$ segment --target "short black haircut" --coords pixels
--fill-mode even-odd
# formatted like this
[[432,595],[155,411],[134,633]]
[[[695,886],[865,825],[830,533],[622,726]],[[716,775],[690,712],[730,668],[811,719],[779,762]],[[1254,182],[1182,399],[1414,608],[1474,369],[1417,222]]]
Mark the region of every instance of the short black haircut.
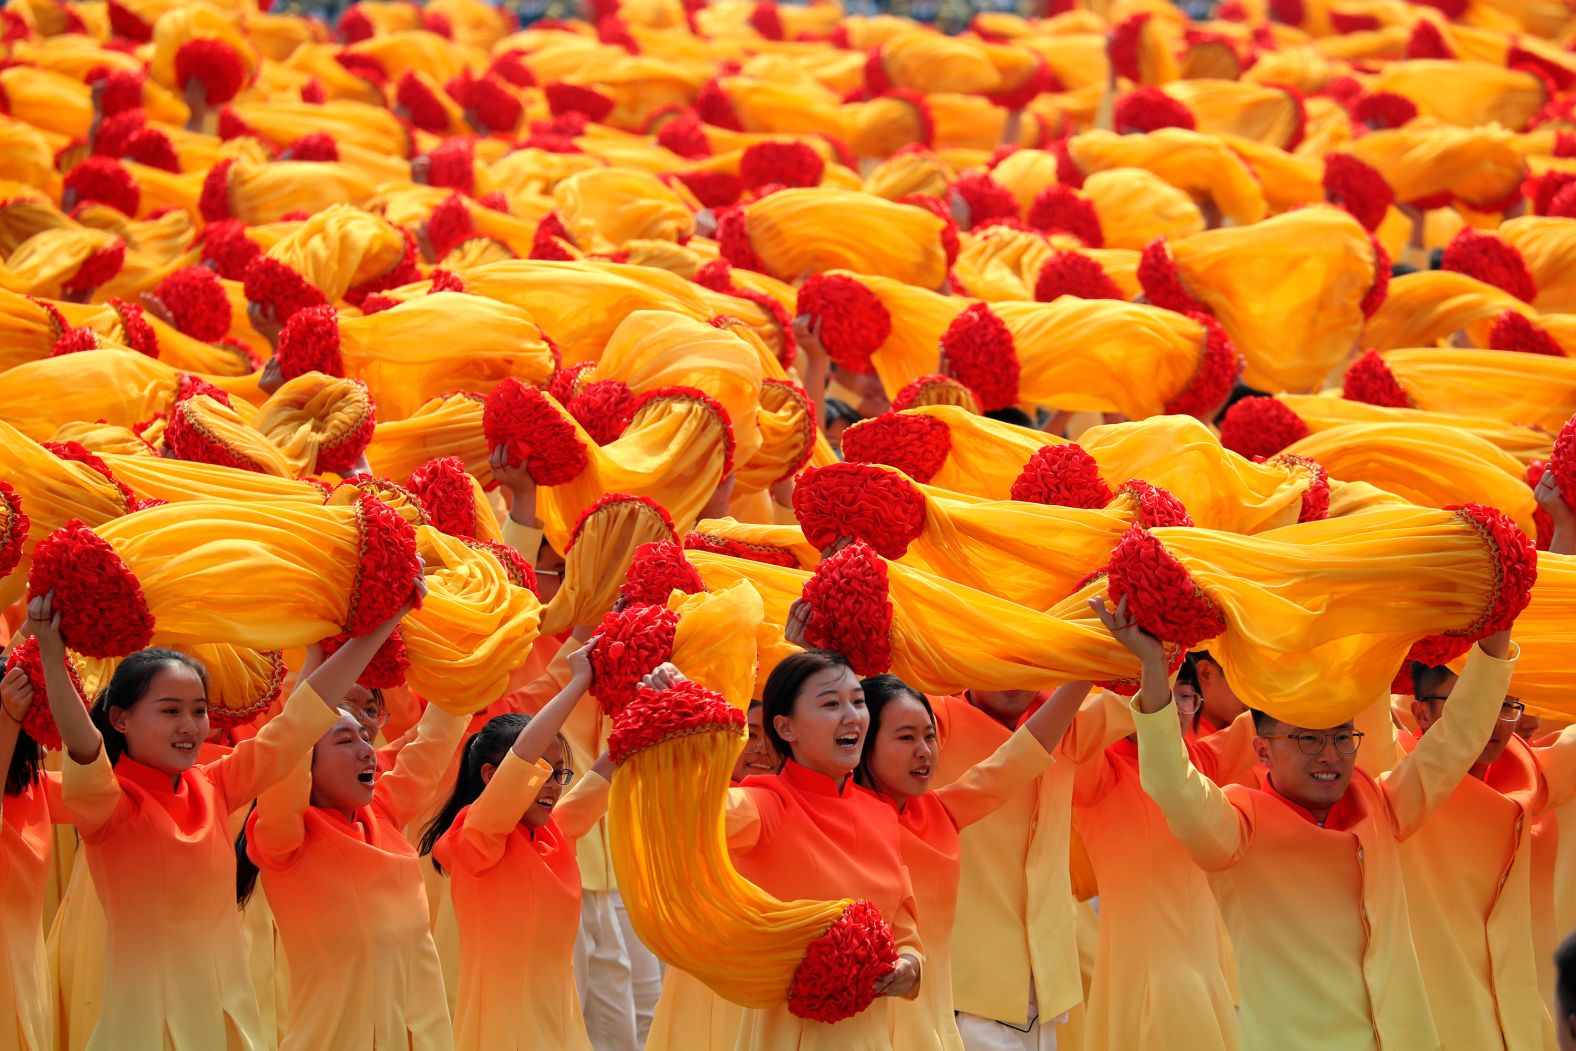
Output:
[[1255,709],[1249,709],[1252,714],[1256,734],[1263,735],[1274,732],[1280,720],[1266,712]]
[[800,690],[807,679],[821,671],[837,668],[853,671],[848,658],[839,652],[821,649],[810,649],[788,656],[773,669],[762,689],[762,731],[783,759],[793,758],[792,746],[782,738],[775,725],[776,716],[791,716]]
[[1007,407],[1001,409],[991,410],[983,414],[986,418],[1027,428],[1034,428],[1034,422],[1027,414],[1017,407]]
[[1554,953],[1554,961],[1556,968],[1556,998],[1560,1016],[1556,1024],[1568,1024],[1569,1017],[1576,1012],[1576,932],[1569,935],[1563,940]]
[[1437,694],[1441,686],[1453,673],[1448,667],[1428,665],[1414,660],[1410,666],[1411,679],[1415,698],[1420,698]]
[[1178,669],[1175,682],[1177,686],[1186,685],[1197,691],[1199,687],[1197,669],[1197,665],[1193,655],[1189,654]]

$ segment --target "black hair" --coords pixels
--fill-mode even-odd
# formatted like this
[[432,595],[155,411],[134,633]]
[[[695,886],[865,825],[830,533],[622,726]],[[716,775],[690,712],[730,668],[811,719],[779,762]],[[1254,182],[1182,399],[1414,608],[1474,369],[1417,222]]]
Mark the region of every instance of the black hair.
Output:
[[185,666],[197,674],[205,691],[209,688],[209,679],[206,667],[195,658],[170,649],[148,648],[132,654],[121,661],[108,684],[99,694],[90,710],[91,720],[102,736],[104,748],[112,766],[127,750],[127,743],[124,735],[111,724],[110,713],[112,709],[129,710],[144,698],[154,677],[161,671],[172,665]]
[[905,698],[915,700],[922,706],[934,726],[934,712],[927,697],[894,675],[887,673],[870,677],[861,681],[869,714],[869,724],[863,743],[860,762],[854,773],[855,782],[874,791],[875,785],[869,771],[869,765],[872,758],[884,708],[893,701]]
[[[17,796],[38,780],[43,765],[43,749],[26,731],[19,728],[15,745],[5,776],[4,795]],[[34,703],[41,703],[36,693]]]
[[249,857],[246,826],[257,804],[254,799],[247,812],[247,819],[241,822],[241,830],[236,838],[234,846],[236,861],[236,900],[238,909],[245,909],[253,894],[260,874],[259,866]]
[[[530,722],[530,716],[518,713],[506,713],[493,717],[463,744],[455,785],[442,807],[423,830],[418,845],[419,854],[430,855],[438,842],[453,824],[460,812],[479,798],[486,784],[482,776],[483,767],[489,765],[496,767],[502,764],[521,732]],[[567,741],[561,733],[556,737],[567,759],[571,753]],[[441,874],[443,870],[434,858],[434,869]]]
[[1197,692],[1199,688],[1196,654],[1188,654],[1178,669],[1175,682],[1177,686],[1189,686]]
[[1034,422],[1025,412],[1018,408],[1009,406],[1001,409],[993,410],[983,413],[986,418],[1027,428],[1034,428]]
[[1272,396],[1274,392],[1259,390],[1239,381],[1234,387],[1222,407],[1221,412],[1225,411],[1231,407],[1237,402],[1249,397],[1267,397]]
[[825,419],[824,423],[827,428],[838,422],[843,422],[850,425],[860,422],[863,418],[857,410],[840,399],[833,397],[826,397],[825,402],[824,413]]
[[1554,953],[1554,961],[1556,969],[1556,1000],[1560,1018],[1556,1024],[1569,1026],[1570,1015],[1576,1014],[1576,934],[1570,934],[1562,941]]
[[782,758],[792,758],[792,747],[782,738],[775,725],[777,716],[791,716],[800,690],[807,679],[818,672],[835,668],[853,669],[847,657],[835,650],[811,649],[788,656],[772,670],[762,691],[762,721],[764,733]]
[[1279,720],[1266,712],[1255,709],[1249,709],[1252,714],[1256,734],[1261,735],[1274,732]]
[[1426,696],[1436,694],[1439,688],[1453,673],[1447,666],[1432,666],[1416,660],[1409,664],[1414,696],[1420,699]]

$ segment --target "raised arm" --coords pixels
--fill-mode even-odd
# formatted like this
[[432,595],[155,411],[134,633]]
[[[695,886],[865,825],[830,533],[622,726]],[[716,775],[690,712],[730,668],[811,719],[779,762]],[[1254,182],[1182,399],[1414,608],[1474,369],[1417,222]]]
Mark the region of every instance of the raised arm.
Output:
[[431,801],[438,784],[447,770],[470,722],[469,716],[453,714],[430,702],[417,725],[415,739],[400,749],[392,769],[377,780],[374,797],[398,827],[402,828],[414,821]]
[[89,716],[87,706],[67,672],[65,643],[59,629],[60,613],[54,603],[54,592],[32,599],[28,605],[27,630],[38,638],[40,656],[45,678],[44,687],[49,699],[50,709],[67,754],[73,762],[83,766],[92,763],[102,749],[102,737]]
[[956,781],[935,791],[935,795],[945,808],[957,827],[962,828],[988,815],[1025,788],[1053,763],[1052,753],[1062,734],[1071,723],[1090,687],[1087,681],[1075,681],[1063,685],[1005,742],[990,756],[974,766]]
[[1546,469],[1535,489],[1534,495],[1538,506],[1548,514],[1554,525],[1554,531],[1548,549],[1550,553],[1566,555],[1576,554],[1576,513],[1563,499],[1552,470]]
[[537,561],[544,535],[542,524],[537,515],[537,498],[536,485],[524,463],[510,464],[507,446],[499,445],[491,451],[489,465],[494,478],[508,489],[510,494],[510,511],[502,529],[504,541],[513,548],[533,567]]

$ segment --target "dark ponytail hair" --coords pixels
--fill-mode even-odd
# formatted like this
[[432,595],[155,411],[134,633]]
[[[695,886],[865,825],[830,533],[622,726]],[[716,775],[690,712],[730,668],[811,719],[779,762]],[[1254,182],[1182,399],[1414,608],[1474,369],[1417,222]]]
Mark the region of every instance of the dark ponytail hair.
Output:
[[775,725],[777,716],[791,716],[800,690],[807,679],[818,672],[836,668],[853,669],[847,657],[836,651],[821,649],[810,649],[789,656],[780,662],[771,672],[762,690],[762,724],[764,732],[779,756],[786,760],[794,755],[790,744],[782,738]]
[[169,665],[183,665],[196,673],[206,691],[209,686],[208,674],[204,664],[192,657],[169,649],[151,648],[138,651],[123,659],[116,669],[108,685],[100,692],[90,711],[91,720],[102,736],[109,761],[113,765],[127,751],[126,738],[112,725],[109,714],[112,709],[129,710],[144,698],[154,677]]
[[854,773],[855,783],[875,791],[874,783],[869,771],[869,765],[873,755],[884,709],[891,702],[905,697],[919,702],[934,725],[934,713],[928,698],[894,675],[888,673],[869,677],[861,681],[869,717],[869,725],[863,743],[860,762]]
[[[481,772],[485,765],[501,765],[521,732],[530,723],[530,715],[507,713],[493,717],[478,731],[468,739],[463,747],[455,785],[446,801],[422,832],[418,846],[420,855],[430,855],[437,843],[453,824],[460,812],[479,798],[485,786]],[[567,740],[560,733],[557,738],[566,760],[571,756]],[[442,875],[443,867],[434,860],[434,869]]]
[[[26,731],[18,728],[15,746],[5,775],[4,794],[8,796],[20,795],[39,779],[43,761],[43,748]],[[34,703],[43,703],[35,695]]]
[[234,846],[236,858],[236,899],[238,909],[245,909],[255,890],[261,870],[250,857],[247,848],[246,826],[257,804],[254,799],[247,812],[247,819],[241,823],[241,830],[237,836]]

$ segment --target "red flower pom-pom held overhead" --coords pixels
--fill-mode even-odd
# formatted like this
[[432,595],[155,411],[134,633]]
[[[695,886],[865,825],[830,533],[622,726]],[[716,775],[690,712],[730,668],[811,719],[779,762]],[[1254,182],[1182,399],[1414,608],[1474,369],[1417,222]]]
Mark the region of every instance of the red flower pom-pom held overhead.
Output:
[[993,219],[1019,219],[1019,209],[1016,198],[1010,190],[987,174],[979,172],[965,172],[959,176],[949,189],[949,199],[959,199],[968,206],[969,226],[973,228]]
[[129,218],[136,216],[140,206],[141,190],[129,171],[118,161],[109,157],[89,156],[66,172],[63,184],[63,196],[75,206],[92,202],[104,204],[116,209]]
[[1146,133],[1167,128],[1197,129],[1197,121],[1191,111],[1182,103],[1166,94],[1158,87],[1141,87],[1121,97],[1116,103],[1114,117],[1116,131],[1120,134]]
[[1135,525],[1125,533],[1115,549],[1107,569],[1111,605],[1127,599],[1127,610],[1143,630],[1161,640],[1191,649],[1199,643],[1216,637],[1226,630],[1226,620],[1218,607],[1192,580],[1183,566],[1166,550],[1161,542],[1141,526]]
[[1347,154],[1331,154],[1325,158],[1325,168],[1322,183],[1327,200],[1349,212],[1370,234],[1377,229],[1394,201],[1394,191],[1378,171],[1360,160]]
[[1150,241],[1141,254],[1137,275],[1145,296],[1150,304],[1181,313],[1199,312],[1206,308],[1187,291],[1164,237]]
[[1255,396],[1241,399],[1226,411],[1220,424],[1220,441],[1224,447],[1250,460],[1271,456],[1310,434],[1307,424],[1282,402],[1270,397]]
[[1370,130],[1380,130],[1400,128],[1418,115],[1417,105],[1403,95],[1386,92],[1376,92],[1361,96],[1352,107],[1352,116],[1358,123],[1366,125]]
[[230,44],[210,38],[196,38],[183,43],[178,49],[175,56],[176,79],[183,92],[194,77],[201,83],[208,106],[222,105],[234,99],[246,82],[246,68],[240,55]]
[[1493,234],[1466,228],[1460,231],[1444,249],[1441,262],[1441,269],[1462,273],[1499,288],[1525,302],[1531,303],[1537,296],[1536,283],[1521,254],[1516,248]]
[[0,535],[0,578],[9,575],[19,564],[30,529],[30,520],[23,509],[22,498],[9,483],[0,480]]
[[1011,499],[1047,505],[1095,509],[1105,508],[1114,498],[1112,490],[1101,476],[1096,460],[1080,446],[1074,443],[1043,446],[1032,455],[1011,488]]
[[950,429],[944,422],[929,415],[894,411],[856,423],[843,434],[842,451],[846,460],[851,463],[884,464],[900,470],[918,482],[928,483],[945,463],[951,451]]
[[745,729],[745,715],[719,695],[692,681],[682,681],[659,692],[642,686],[633,700],[626,704],[614,719],[607,747],[612,762],[620,765],[636,754],[673,738],[705,733],[718,733],[741,736]]
[[327,304],[297,310],[285,324],[280,334],[275,357],[284,378],[290,380],[309,372],[319,372],[330,376],[343,377],[346,370],[340,353],[338,312]]
[[69,295],[88,292],[116,277],[122,268],[126,253],[126,242],[118,237],[110,247],[94,251],[82,262],[73,276],[62,283],[62,291]]
[[797,1017],[828,1024],[855,1016],[873,1004],[875,982],[893,970],[898,956],[890,928],[875,905],[865,899],[853,901],[823,935],[810,943],[792,979],[787,998],[789,1011]]
[[801,595],[813,610],[805,631],[806,641],[817,647],[836,650],[847,656],[855,672],[862,677],[886,672],[891,664],[893,608],[888,593],[887,566],[868,543],[857,540],[818,564]]
[[744,150],[739,160],[739,174],[748,189],[757,189],[772,183],[787,187],[813,187],[819,185],[826,169],[824,160],[813,148],[801,142],[757,142]]
[[444,533],[461,538],[473,538],[477,531],[477,517],[472,485],[463,461],[456,455],[431,459],[411,473],[408,485],[429,515],[433,525]]
[[259,255],[247,264],[242,278],[246,297],[249,302],[272,308],[275,320],[283,326],[299,312],[314,307],[330,307],[321,291],[309,283],[298,273],[277,260]]
[[153,294],[182,333],[202,342],[212,342],[223,338],[228,334],[232,320],[232,306],[217,274],[206,266],[191,266],[174,271],[161,282]]
[[137,579],[113,548],[78,519],[72,519],[38,543],[33,552],[28,582],[30,599],[54,592],[61,619],[61,634],[70,648],[88,657],[122,657],[147,646],[153,637],[154,621]]
[[805,470],[798,479],[793,494],[793,510],[809,544],[822,550],[845,538],[868,541],[883,558],[899,559],[924,528],[926,512],[925,498],[906,478],[880,467],[866,464],[843,463]]
[[1491,328],[1488,341],[1490,348],[1495,349],[1557,357],[1566,357],[1565,352],[1553,336],[1539,327],[1528,317],[1514,310],[1507,309],[1495,321]]
[[1302,497],[1298,522],[1321,521],[1328,517],[1331,493],[1328,472],[1324,466],[1311,458],[1290,454],[1281,454],[1270,458],[1267,462],[1273,465],[1292,465],[1302,469],[1308,475],[1309,483]]
[[1139,479],[1130,479],[1117,489],[1112,501],[1129,503],[1133,506],[1134,524],[1146,529],[1179,526],[1191,526],[1195,524],[1179,499],[1166,490]]
[[871,357],[889,338],[892,328],[891,316],[881,299],[855,279],[845,275],[814,274],[810,276],[799,290],[797,308],[798,314],[820,319],[820,340],[827,353],[839,367],[866,374],[873,372]]
[[1069,295],[1085,299],[1102,299],[1125,300],[1125,296],[1115,282],[1095,259],[1080,252],[1063,251],[1053,253],[1044,263],[1036,280],[1034,295],[1038,302],[1051,302],[1063,295]]
[[1099,248],[1104,246],[1103,230],[1093,204],[1076,193],[1072,188],[1057,183],[1040,190],[1031,204],[1027,218],[1029,225],[1046,233],[1065,233],[1078,238],[1086,247]]
[[1348,368],[1343,379],[1343,397],[1347,399],[1385,407],[1404,408],[1412,407],[1410,399],[1380,355],[1374,351],[1368,351],[1356,359]]
[[1533,542],[1509,517],[1496,509],[1473,503],[1445,506],[1479,531],[1495,561],[1495,576],[1492,595],[1481,618],[1464,634],[1474,640],[1508,629],[1529,603],[1537,575],[1537,551]]
[[[404,685],[406,672],[410,663],[400,628],[396,628],[375,653],[366,668],[357,680],[358,685],[368,689],[393,689]],[[320,644],[325,658],[330,656],[353,636],[342,633],[323,640]]]
[[[18,666],[24,671],[33,689],[33,699],[21,722],[21,730],[47,750],[58,751],[64,747],[50,707],[44,668],[37,637],[29,636],[13,649],[5,665],[6,673]],[[68,656],[65,663],[68,676],[80,699],[82,696],[82,686],[74,663]]]
[[396,510],[370,493],[363,493],[356,502],[357,516],[361,529],[360,556],[343,631],[352,636],[362,636],[394,615],[411,595],[421,563],[417,554],[414,530]]
[[1576,416],[1572,416],[1564,425],[1555,440],[1548,468],[1553,471],[1561,496],[1569,507],[1576,508]]
[[601,637],[589,653],[592,675],[591,689],[604,713],[614,718],[636,697],[643,677],[672,657],[678,615],[661,604],[637,603],[609,613],[603,618],[595,633]]
[[620,596],[631,604],[646,604],[665,605],[672,591],[678,590],[686,594],[695,594],[707,590],[696,569],[685,559],[682,548],[674,541],[655,541],[637,546],[624,583],[620,589]]
[[507,446],[510,463],[524,462],[533,480],[540,485],[559,485],[578,477],[588,464],[588,453],[572,425],[550,405],[546,393],[511,377],[505,379],[488,395],[484,412],[484,434],[489,447]]
[[1018,401],[1020,365],[1012,333],[986,303],[976,303],[967,308],[954,319],[942,335],[940,342],[945,373],[965,384],[974,392],[984,410],[991,411],[1014,407]]
[[628,425],[635,411],[637,401],[627,384],[619,379],[593,380],[587,384],[565,403],[565,408],[599,445],[606,445],[620,437]]
[[590,87],[568,84],[561,81],[546,85],[545,92],[550,112],[555,118],[570,113],[583,113],[590,122],[602,122],[614,109],[614,100]]
[[203,264],[212,267],[221,277],[232,280],[243,280],[248,265],[262,254],[261,247],[246,236],[246,227],[239,220],[223,219],[208,224],[199,236]]

